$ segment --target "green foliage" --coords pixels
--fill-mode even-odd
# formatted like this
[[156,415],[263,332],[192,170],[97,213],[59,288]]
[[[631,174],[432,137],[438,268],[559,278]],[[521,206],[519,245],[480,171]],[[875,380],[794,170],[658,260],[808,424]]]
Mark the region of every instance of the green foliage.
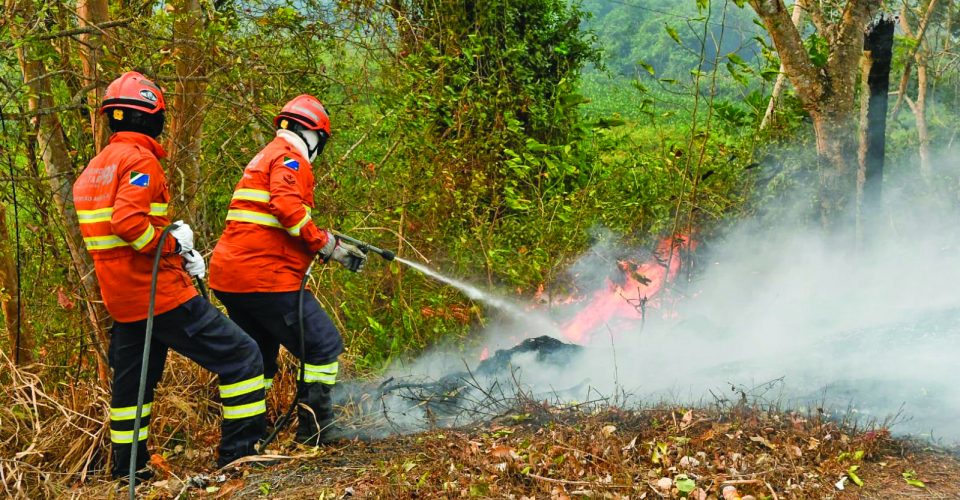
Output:
[[436,137],[488,142],[495,153],[500,141],[521,142],[523,134],[547,142],[563,141],[571,124],[575,120],[578,97],[573,92],[580,69],[587,62],[598,62],[593,36],[579,29],[584,13],[578,5],[558,0],[539,0],[524,2],[501,0],[488,2],[411,2],[404,16],[420,20],[413,26],[409,41],[401,39],[403,53],[394,68],[401,92],[416,92],[408,97],[408,113],[422,112]]
[[[528,296],[540,286],[555,282],[566,264],[588,247],[591,229],[602,227],[624,235],[627,241],[642,244],[694,221],[717,221],[741,205],[747,185],[753,131],[764,94],[756,75],[771,62],[756,60],[729,46],[696,71],[721,80],[715,89],[695,84],[690,72],[704,47],[692,43],[690,26],[659,18],[647,26],[683,72],[661,71],[663,59],[654,53],[650,64],[640,63],[648,80],[609,78],[595,71],[602,66],[589,15],[577,4],[558,0],[504,1],[487,2],[397,2],[393,9],[374,4],[280,3],[229,5],[207,11],[201,34],[209,73],[201,155],[204,182],[195,219],[206,237],[197,239],[209,249],[221,231],[232,189],[248,161],[273,135],[270,119],[287,99],[304,92],[319,95],[332,114],[333,138],[317,163],[316,221],[482,285]],[[441,341],[460,346],[474,324],[488,313],[455,290],[399,266],[372,261],[363,274],[353,275],[334,266],[318,266],[310,285],[346,337],[346,365],[360,371],[380,369],[402,355]],[[20,223],[39,230],[24,233],[24,247],[41,249],[26,258],[24,287],[30,310],[57,311],[36,319],[48,339],[68,335],[51,358],[66,366],[76,366],[84,317],[81,307],[64,308],[51,291],[59,287],[78,304],[75,277],[61,264],[67,259],[61,229],[51,224],[49,195],[39,182],[26,184]],[[149,35],[110,47],[105,70],[117,73],[133,65],[171,87],[177,56],[165,46],[159,50],[147,40],[170,38],[175,13],[149,8],[145,11],[116,10],[117,17],[143,13],[130,28]],[[88,122],[78,114],[63,114],[64,133],[75,152],[78,171],[94,154]],[[23,157],[14,168],[35,177],[39,158],[26,147],[25,122],[17,122],[6,140]],[[79,82],[53,75],[57,103],[70,102]],[[17,60],[7,54],[1,58],[3,75],[17,75]],[[49,43],[38,44],[50,65],[57,53]],[[700,16],[695,1],[682,7]],[[597,11],[606,20],[620,11]],[[672,25],[680,45],[663,28]],[[21,90],[14,98],[23,103],[28,96]]]
[[826,64],[829,57],[829,45],[827,39],[817,33],[813,33],[804,40],[804,47],[805,47],[813,65],[817,67],[824,67]]
[[698,65],[702,47],[706,62],[715,61],[720,54],[735,53],[748,62],[756,60],[758,41],[753,37],[764,36],[764,31],[753,23],[753,12],[748,9],[722,8],[722,3],[697,0],[632,0],[628,2],[610,2],[603,0],[585,0],[584,7],[595,15],[584,23],[588,29],[595,30],[604,52],[604,62],[615,75],[628,76],[653,69],[665,78],[684,78],[688,71]]
[[686,497],[696,489],[696,482],[685,474],[679,474],[674,478],[674,482],[681,494],[681,496]]
[[917,473],[913,470],[908,470],[902,473],[902,478],[903,476],[905,482],[910,485],[919,488],[926,488],[925,483],[917,479]]

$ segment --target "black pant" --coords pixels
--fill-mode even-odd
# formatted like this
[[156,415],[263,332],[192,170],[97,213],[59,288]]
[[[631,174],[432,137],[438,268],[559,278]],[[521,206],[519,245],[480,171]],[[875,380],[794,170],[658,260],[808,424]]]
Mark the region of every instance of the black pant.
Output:
[[215,291],[216,295],[227,309],[231,319],[247,332],[259,345],[264,361],[264,377],[271,382],[277,371],[277,357],[280,344],[305,363],[304,384],[298,384],[298,399],[310,407],[298,413],[299,422],[298,433],[305,439],[321,432],[331,424],[333,417],[330,389],[335,383],[338,370],[337,358],[343,350],[343,343],[340,335],[329,316],[325,313],[312,293],[304,292],[304,341],[306,356],[300,354],[298,292],[269,292],[235,293]]
[[[172,349],[219,376],[219,390],[224,412],[218,462],[221,466],[243,456],[254,454],[256,442],[263,436],[266,427],[262,360],[258,347],[251,337],[213,307],[206,299],[197,296],[174,309],[155,317],[147,373],[147,381],[138,442],[137,469],[144,468],[148,458],[146,446],[154,390],[162,375],[168,349]],[[115,322],[112,329],[109,356],[114,371],[111,404],[111,435],[113,458],[112,473],[115,478],[128,475],[138,391],[146,324],[144,320],[130,323]]]

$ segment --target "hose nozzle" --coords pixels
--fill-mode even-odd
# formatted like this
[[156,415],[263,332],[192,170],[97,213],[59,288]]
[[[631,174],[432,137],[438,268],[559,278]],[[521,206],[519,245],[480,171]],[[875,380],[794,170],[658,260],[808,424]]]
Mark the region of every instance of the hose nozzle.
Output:
[[396,257],[394,252],[382,249],[365,242],[356,239],[336,232],[334,232],[335,236],[341,240],[356,246],[362,251],[375,253],[379,255],[384,259],[388,261],[393,261]]

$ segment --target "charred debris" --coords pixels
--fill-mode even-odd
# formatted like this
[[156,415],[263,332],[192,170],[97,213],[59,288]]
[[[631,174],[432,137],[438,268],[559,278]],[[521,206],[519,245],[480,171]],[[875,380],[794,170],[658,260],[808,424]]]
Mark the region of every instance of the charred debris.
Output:
[[[520,379],[521,364],[558,368],[569,366],[583,353],[584,347],[548,336],[528,338],[512,348],[499,350],[472,369],[451,372],[433,380],[413,380],[390,377],[378,384],[337,384],[333,400],[341,409],[345,437],[374,437],[388,433],[406,433],[430,427],[451,427],[465,425],[497,417],[503,412],[516,407],[519,400],[534,396],[524,393]],[[555,395],[576,391],[582,392],[584,382],[576,387],[556,390]]]

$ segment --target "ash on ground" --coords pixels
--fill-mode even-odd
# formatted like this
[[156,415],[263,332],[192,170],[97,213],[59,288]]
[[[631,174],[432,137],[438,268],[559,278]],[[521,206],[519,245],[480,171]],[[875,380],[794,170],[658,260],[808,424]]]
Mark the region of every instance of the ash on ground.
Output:
[[583,353],[583,347],[561,341],[548,335],[528,339],[509,349],[499,350],[472,368],[452,372],[433,379],[412,375],[388,378],[378,384],[346,382],[335,386],[334,401],[339,410],[338,425],[343,438],[375,439],[392,434],[407,434],[433,428],[460,427],[491,420],[518,407],[518,402],[533,400],[561,401],[584,396],[589,390],[589,380],[584,380],[574,386],[551,388],[548,392],[536,391],[524,381],[530,374],[540,375],[564,370],[574,364]]

